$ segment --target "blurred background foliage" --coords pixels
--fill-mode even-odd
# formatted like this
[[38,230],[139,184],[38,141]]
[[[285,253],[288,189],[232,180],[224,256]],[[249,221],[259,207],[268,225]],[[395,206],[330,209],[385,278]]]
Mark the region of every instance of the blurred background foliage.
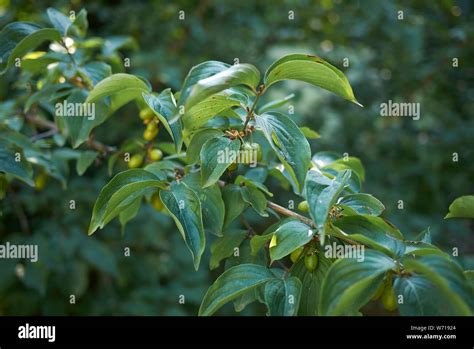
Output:
[[[444,221],[449,204],[458,196],[474,193],[474,120],[470,114],[474,109],[474,47],[473,4],[469,1],[385,1],[371,0],[349,1],[334,0],[268,1],[105,1],[84,2],[0,0],[0,28],[15,20],[47,23],[46,8],[53,7],[65,13],[87,8],[90,37],[105,37],[112,50],[101,52],[116,72],[124,71],[145,76],[152,84],[155,92],[171,86],[176,91],[190,67],[206,60],[236,61],[252,63],[263,70],[275,59],[289,52],[309,52],[319,55],[346,72],[358,99],[366,108],[359,108],[325,92],[300,83],[279,83],[264,98],[282,97],[292,92],[296,94],[292,104],[298,124],[318,131],[322,137],[311,141],[312,151],[331,150],[359,157],[366,167],[365,191],[379,198],[387,206],[385,217],[398,226],[407,237],[413,237],[429,226],[435,243],[445,250],[459,249],[459,261],[465,269],[474,269],[474,241],[471,222],[461,220]],[[45,189],[39,192],[24,185],[15,188],[13,195],[1,201],[0,241],[39,243],[41,261],[36,263],[0,260],[0,315],[61,315],[65,314],[124,315],[195,315],[204,292],[221,270],[209,272],[205,262],[197,273],[182,240],[169,218],[144,204],[135,220],[127,225],[123,236],[118,223],[111,224],[92,237],[85,236],[93,205],[100,189],[109,178],[105,163],[97,163],[80,178],[72,170],[65,190],[57,180],[49,180]],[[136,105],[128,104],[95,131],[95,138],[112,145],[119,145],[127,138],[140,135],[143,130]],[[421,118],[417,122],[408,117],[380,117],[380,104],[389,101],[421,103]],[[14,98],[19,84],[17,72],[11,71],[0,79],[0,100]],[[19,204],[25,213],[31,233],[23,234],[17,216]],[[261,232],[270,222],[249,214],[248,219]],[[283,204],[296,197],[276,189],[276,202]],[[243,310],[243,314],[263,314],[256,304]],[[375,305],[364,310],[365,314],[379,314]],[[121,60],[131,58],[131,67],[124,70]],[[121,54],[112,53],[114,45],[124,45]],[[76,200],[76,210],[69,210],[69,199]],[[228,306],[220,314],[233,314],[232,306]],[[76,305],[69,304],[70,294],[76,295]],[[131,257],[124,257],[124,250],[131,248]],[[453,153],[459,153],[459,162],[453,162]],[[184,11],[185,20],[179,20],[179,11]],[[453,57],[458,59],[459,67],[453,67]],[[185,305],[178,303],[181,295],[185,296]],[[399,200],[403,200],[403,209],[398,209]]]

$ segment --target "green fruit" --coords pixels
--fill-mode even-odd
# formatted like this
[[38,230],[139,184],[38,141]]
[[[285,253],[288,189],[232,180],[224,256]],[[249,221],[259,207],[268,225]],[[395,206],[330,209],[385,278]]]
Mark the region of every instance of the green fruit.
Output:
[[308,212],[309,210],[308,202],[307,201],[303,201],[298,204],[298,210],[299,210],[303,212]]
[[301,255],[304,249],[304,247],[299,247],[291,253],[290,258],[293,263],[296,263]]
[[146,129],[148,131],[149,131],[153,132],[158,130],[158,124],[155,122],[151,122],[147,124]]
[[143,162],[143,156],[139,154],[136,154],[131,157],[128,163],[128,167],[131,168],[137,168],[141,166]]
[[140,119],[144,120],[144,121],[148,120],[152,120],[154,118],[154,114],[152,110],[148,108],[141,110],[139,114]]
[[152,161],[160,161],[162,159],[163,155],[162,151],[159,149],[151,149],[149,152],[149,156]]
[[240,162],[246,164],[250,164],[254,162],[255,162],[255,160],[253,154],[253,148],[251,144],[246,142],[242,144],[240,151]]
[[164,207],[164,206],[159,195],[159,192],[155,192],[151,197],[150,202],[156,211],[161,211]]
[[262,150],[260,144],[256,143],[252,143],[251,146],[254,152],[255,150],[256,154],[256,161],[261,163],[263,156]]
[[397,307],[397,303],[395,294],[392,286],[391,285],[387,285],[382,295],[381,300],[383,305],[386,310],[390,311],[394,311]]
[[153,131],[148,129],[148,128],[144,131],[143,136],[143,138],[147,141],[151,141],[156,137],[158,133],[158,129],[157,129]]
[[48,178],[47,174],[41,173],[34,179],[35,189],[39,191],[43,190],[45,188]]
[[379,299],[382,295],[384,291],[385,287],[385,281],[384,283],[383,281],[377,289],[375,293],[372,298],[372,301],[375,301]]
[[306,255],[304,260],[305,266],[308,272],[312,272],[317,268],[318,264],[318,257],[315,253]]

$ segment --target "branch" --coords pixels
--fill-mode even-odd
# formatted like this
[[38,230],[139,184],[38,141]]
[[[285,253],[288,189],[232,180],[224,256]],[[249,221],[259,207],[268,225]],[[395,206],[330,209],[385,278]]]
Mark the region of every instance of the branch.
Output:
[[[295,212],[285,208],[271,201],[267,200],[267,207],[284,216],[292,217],[297,219],[306,224],[316,229],[315,223],[309,218],[299,214]],[[339,235],[336,237],[350,244],[355,245],[360,245],[360,243],[354,241],[349,238]],[[224,187],[227,183],[221,180],[220,179],[217,183],[220,187]]]
[[[24,118],[30,123],[40,128],[48,130],[48,131],[42,134],[43,136],[48,133],[53,134],[58,133],[59,129],[55,123],[40,117],[38,115],[34,115],[27,113]],[[93,139],[91,135],[86,142],[88,147],[99,152],[104,153],[108,153],[116,151],[116,148],[112,146],[106,145]],[[33,139],[38,139],[39,135],[33,137]]]

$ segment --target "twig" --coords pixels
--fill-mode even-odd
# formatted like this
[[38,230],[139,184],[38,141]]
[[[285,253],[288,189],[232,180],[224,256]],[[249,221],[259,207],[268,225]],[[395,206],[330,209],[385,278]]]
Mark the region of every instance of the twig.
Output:
[[[34,115],[27,113],[24,118],[30,123],[40,128],[49,130],[42,134],[44,135],[49,132],[52,134],[58,133],[59,130],[55,123],[40,117],[38,115]],[[108,153],[113,152],[117,150],[116,148],[112,146],[106,145],[93,139],[91,135],[86,142],[88,147],[101,153]],[[37,135],[33,137],[37,137],[41,135]]]

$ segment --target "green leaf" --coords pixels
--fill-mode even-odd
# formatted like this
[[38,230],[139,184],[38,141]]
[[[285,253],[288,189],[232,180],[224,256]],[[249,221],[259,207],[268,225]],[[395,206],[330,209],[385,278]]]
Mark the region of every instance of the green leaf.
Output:
[[183,182],[179,183],[173,182],[171,186],[170,190],[160,190],[160,197],[164,205],[170,213],[176,224],[187,246],[190,251],[194,261],[194,266],[196,270],[199,268],[200,260],[205,248],[205,238],[202,217],[202,210],[200,200],[196,193]]
[[46,41],[60,41],[61,37],[57,29],[48,28],[42,29],[35,24],[24,22],[14,22],[5,26],[0,33],[0,75],[4,74],[7,69],[12,66],[17,58],[22,58],[28,52],[33,50]]
[[113,177],[112,180],[103,187],[94,205],[92,216],[88,232],[91,236],[98,228],[102,229],[104,225],[116,216],[139,196],[144,194],[144,190],[151,187],[164,188],[163,182],[150,172],[140,169],[132,169],[120,173]]
[[229,257],[234,253],[234,249],[239,247],[246,237],[248,233],[246,230],[236,229],[231,229],[226,231],[223,237],[216,239],[211,246],[210,270],[218,268],[222,260]]
[[57,10],[53,8],[48,8],[47,10],[47,14],[50,21],[54,28],[55,28],[60,32],[61,36],[66,36],[67,33],[69,28],[72,24],[70,18],[65,15]]
[[112,74],[111,66],[103,62],[94,61],[86,64],[82,67],[77,68],[80,75],[86,82],[90,86],[94,86]]
[[291,275],[297,277],[302,283],[302,288],[298,313],[301,316],[313,316],[322,315],[319,307],[321,296],[321,287],[324,278],[328,270],[332,263],[331,260],[326,258],[324,254],[320,253],[318,266],[314,271],[310,272],[305,268],[304,258],[299,259],[292,269]]
[[187,160],[190,164],[194,164],[198,161],[200,156],[200,152],[204,143],[213,138],[224,135],[222,131],[218,129],[204,129],[194,134],[186,150],[187,156]]
[[295,277],[291,277],[287,279],[276,279],[268,282],[265,286],[265,302],[267,306],[269,316],[295,316],[298,311],[302,286],[301,281]]
[[461,315],[468,316],[472,315],[472,309],[474,309],[474,299],[472,296],[472,291],[462,270],[457,263],[453,262],[449,257],[438,255],[429,255],[420,257],[416,259],[408,257],[405,257],[402,262],[406,270],[423,276],[436,286],[439,291],[444,295],[444,301],[449,304],[451,311],[457,315]]
[[191,108],[185,112],[182,118],[186,129],[191,130],[197,129],[201,127],[214,117],[223,112],[235,106],[239,106],[240,102],[230,97],[228,93],[222,93],[220,94],[216,94],[198,103]]
[[412,274],[413,275],[400,276],[396,276],[393,285],[396,297],[403,296],[403,302],[397,305],[401,316],[448,316],[459,315],[451,306],[443,294],[429,279],[422,275]]
[[299,128],[291,119],[284,115],[279,113],[266,113],[256,117],[256,122],[258,126],[263,132],[267,140],[282,163],[294,181],[300,193],[305,180],[306,174],[311,161],[311,153],[309,143]]
[[21,148],[3,139],[0,139],[0,172],[4,172],[10,174],[31,186],[34,186],[34,183],[32,179],[33,171],[29,162],[28,161]]
[[281,99],[271,101],[265,104],[258,109],[257,114],[262,114],[268,111],[270,111],[278,108],[279,107],[284,105],[294,98],[295,94],[291,94]]
[[270,248],[270,256],[272,262],[283,258],[301,246],[302,246],[309,242],[313,237],[313,232],[309,226],[299,221],[293,220],[285,223],[280,226],[274,233],[276,236],[277,245]]
[[72,105],[76,105],[84,103],[87,97],[87,93],[86,90],[81,90],[77,89],[67,97],[68,104],[60,103],[56,105],[56,121],[65,134],[69,139],[73,147],[76,148],[87,140],[92,130],[99,125],[105,122],[110,114],[107,106],[103,101],[95,103],[94,112],[95,115],[77,115],[61,114],[58,108],[61,107],[67,111],[68,106]]
[[237,139],[231,140],[230,138],[223,136],[209,139],[203,146],[200,153],[201,165],[201,176],[203,187],[207,187],[217,182],[220,177],[236,158],[238,156],[238,152],[240,148],[240,141]]
[[359,158],[353,157],[348,157],[346,158],[341,158],[334,161],[328,164],[323,167],[324,170],[331,169],[338,171],[343,171],[341,170],[349,169],[353,171],[359,177],[361,181],[365,181],[365,170]]
[[186,175],[183,180],[198,196],[201,203],[203,223],[205,232],[211,233],[217,236],[222,236],[222,232],[223,228],[225,207],[221,192],[217,184],[215,184],[206,188],[202,188],[200,181],[200,174],[197,172]]
[[347,238],[365,245],[394,257],[401,256],[405,251],[405,245],[403,241],[403,237],[399,231],[388,224],[381,218],[368,215],[359,215],[355,216],[345,216],[338,219],[333,224],[342,231]]
[[449,213],[444,218],[474,218],[474,195],[463,196],[458,198],[453,201],[449,207]]
[[359,215],[357,214],[379,216],[385,209],[384,205],[376,198],[369,194],[358,193],[354,194],[347,195],[341,198],[338,203],[343,209],[343,214],[346,215]]
[[387,256],[377,251],[369,250],[365,250],[364,260],[360,262],[353,258],[340,259],[332,264],[325,277],[321,286],[320,309],[322,315],[330,315],[334,316],[343,315],[350,315],[357,311],[369,301],[383,280],[383,277],[386,272],[396,266],[394,261]]
[[[317,226],[321,243],[324,246],[326,226],[330,210],[343,190],[351,174],[351,170],[345,170],[336,177],[327,187],[323,189],[317,197],[312,196],[307,198],[309,205],[309,210],[310,214]],[[311,182],[307,182],[308,186]]]
[[142,197],[138,197],[122,211],[120,212],[119,217],[119,221],[121,225],[122,229],[122,234],[124,233],[124,229],[126,224],[131,220],[136,217],[137,214],[140,208],[142,200]]
[[216,61],[206,61],[195,66],[191,68],[183,83],[179,99],[179,105],[183,105],[189,96],[194,85],[200,81],[210,77],[229,68],[230,65],[222,62]]
[[224,187],[222,194],[225,206],[225,210],[224,227],[226,227],[236,218],[241,214],[248,205],[246,201],[243,200],[241,193],[241,187],[237,185],[233,184],[229,184]]
[[304,127],[300,127],[300,129],[304,135],[307,139],[317,139],[321,137],[319,133],[306,126],[302,126]]
[[242,196],[243,201],[244,201],[254,208],[256,212],[260,215],[264,217],[268,217],[268,213],[266,211],[267,205],[267,201],[265,196],[260,190],[255,187],[251,186],[243,186],[240,191]]
[[202,301],[199,311],[199,316],[209,316],[213,314],[226,303],[251,290],[275,278],[274,276],[268,268],[259,265],[249,264],[241,264],[227,270],[220,276],[216,280],[206,293]]
[[136,76],[119,72],[118,74],[114,74],[101,81],[92,89],[85,103],[93,103],[101,100],[106,97],[111,97],[110,108],[112,111],[117,109],[132,100],[141,98],[143,92],[150,93],[150,87],[145,81]]
[[330,91],[356,104],[362,106],[357,101],[354,95],[351,87],[346,77],[340,70],[317,56],[308,54],[290,54],[279,59],[272,64],[265,73],[264,82],[267,88],[276,82],[284,80],[296,80],[303,81]]
[[79,176],[82,176],[90,165],[92,164],[97,157],[98,153],[94,151],[86,151],[82,152],[77,160],[76,166],[76,170]]
[[170,89],[166,89],[157,96],[150,94],[142,93],[143,97],[145,101],[162,123],[174,142],[176,152],[179,153],[180,152],[183,140],[182,139],[182,124],[180,120],[175,121],[177,122],[170,123],[171,120],[176,113],[177,109],[176,102],[172,93]]
[[[230,87],[242,85],[249,87],[254,92],[260,80],[260,74],[257,68],[249,64],[237,64],[239,65],[234,65],[216,74],[201,80],[200,80],[192,86],[190,93],[185,102],[185,109],[190,110],[193,106],[211,96]],[[181,96],[180,104],[184,101]]]

